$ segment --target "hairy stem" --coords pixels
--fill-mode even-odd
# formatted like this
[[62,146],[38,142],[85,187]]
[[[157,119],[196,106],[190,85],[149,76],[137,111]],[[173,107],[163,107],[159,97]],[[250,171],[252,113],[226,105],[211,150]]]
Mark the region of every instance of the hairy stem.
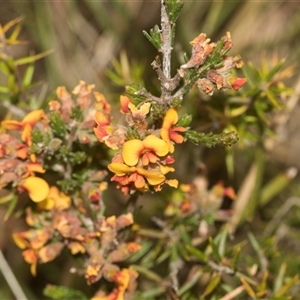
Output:
[[[171,58],[172,44],[171,46],[172,38],[172,27],[165,7],[164,0],[161,0],[161,17],[162,39],[162,45],[161,49],[162,53],[162,62],[163,72],[164,76],[167,80],[171,78]],[[168,95],[169,93],[164,87],[163,89],[163,94],[164,94]]]

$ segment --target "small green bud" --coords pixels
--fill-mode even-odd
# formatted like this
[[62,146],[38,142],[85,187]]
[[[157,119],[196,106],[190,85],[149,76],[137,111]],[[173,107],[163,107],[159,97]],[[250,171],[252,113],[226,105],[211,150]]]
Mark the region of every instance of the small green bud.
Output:
[[70,162],[75,165],[78,164],[79,164],[83,163],[86,159],[86,154],[84,152],[80,151],[76,152],[70,152],[69,154]]
[[50,125],[53,131],[54,135],[58,136],[59,137],[65,137],[65,136],[67,132],[67,128],[65,123],[58,112],[52,112],[50,115]]
[[231,132],[225,133],[224,132],[221,138],[221,140],[224,146],[228,146],[227,147],[232,145],[236,143],[239,139],[238,134],[236,132],[232,131]]
[[80,107],[81,106],[74,106],[76,107],[72,107],[71,114],[71,118],[78,122],[82,122],[83,120],[83,112]]
[[185,127],[189,125],[191,123],[192,119],[192,115],[184,114],[179,120],[176,125],[177,126]]
[[34,128],[31,132],[31,138],[33,143],[36,144],[43,143],[44,139],[43,135],[40,129],[36,128]]
[[57,138],[53,138],[50,142],[48,146],[50,151],[52,152],[56,152],[61,146],[62,142],[61,140]]

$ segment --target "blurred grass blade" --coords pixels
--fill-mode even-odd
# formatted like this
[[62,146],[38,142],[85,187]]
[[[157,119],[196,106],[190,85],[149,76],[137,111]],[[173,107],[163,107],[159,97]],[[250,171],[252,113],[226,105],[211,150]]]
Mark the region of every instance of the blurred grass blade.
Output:
[[285,274],[286,270],[286,266],[287,267],[285,263],[284,263],[282,264],[281,264],[278,274],[276,277],[274,284],[274,289],[273,289],[275,293],[279,291],[283,284]]
[[256,296],[254,291],[248,283],[244,278],[240,278],[240,282],[241,281],[243,285],[245,290],[252,299],[256,299]]
[[25,57],[18,59],[15,60],[14,63],[16,66],[19,65],[27,64],[32,63],[40,59],[45,57],[54,52],[53,48],[38,54],[26,57]]
[[215,259],[218,263],[220,263],[222,259],[218,251],[218,249],[213,239],[210,236],[209,240],[209,244],[211,247],[213,255]]
[[213,292],[218,285],[221,279],[221,275],[219,274],[214,273],[211,278],[208,285],[207,286],[204,291],[202,295],[204,297],[205,297]]
[[153,299],[157,299],[154,297],[156,297],[164,293],[165,293],[166,289],[166,287],[161,286],[157,287],[156,287],[148,290],[142,293],[141,298],[138,299],[146,299],[144,300],[148,299],[152,300]]
[[229,222],[229,227],[230,233],[234,233],[239,224],[245,219],[245,211],[248,204],[251,198],[251,195],[255,185],[258,169],[258,165],[254,162],[251,167],[246,176],[238,192],[237,197],[233,204],[233,215]]
[[5,24],[2,28],[2,31],[5,33],[6,32],[12,27],[16,24],[22,21],[23,21],[23,17],[18,17],[14,19]]
[[150,249],[153,245],[153,243],[151,242],[143,242],[142,244],[142,248],[138,251],[130,256],[130,257],[127,261],[131,263],[133,263],[140,259],[142,257],[147,253],[149,253]]
[[250,232],[247,233],[247,234],[251,244],[254,250],[258,253],[260,253],[262,250],[254,235]]
[[151,280],[158,283],[162,283],[163,281],[162,277],[160,276],[156,273],[142,266],[138,265],[131,265],[132,268],[138,272],[138,273],[143,275],[150,280]]
[[200,262],[207,262],[208,259],[206,255],[201,251],[193,246],[187,245],[185,245],[186,250],[197,258],[198,258]]
[[192,288],[199,280],[202,274],[201,270],[197,270],[193,275],[189,277],[186,281],[180,288],[178,291],[178,296],[181,296]]
[[280,297],[284,296],[291,287],[298,282],[299,284],[299,276],[298,274],[296,275],[292,278],[284,285],[273,295],[276,297]]
[[221,298],[218,300],[230,300],[237,299],[235,298],[245,290],[244,287],[245,286],[240,286],[231,291]]
[[285,59],[283,59],[279,61],[276,65],[268,74],[265,79],[266,79],[267,83],[268,82],[277,74],[284,63],[285,61]]
[[9,193],[11,194],[8,194],[4,196],[0,197],[0,205],[1,205],[8,202],[12,200],[15,196],[13,193]]
[[43,292],[45,296],[46,296],[52,299],[63,300],[74,300],[72,299],[81,300],[88,300],[88,299],[81,291],[72,289],[72,288],[67,287],[63,286],[47,285]]
[[286,171],[285,172],[278,175],[271,180],[262,188],[261,195],[259,202],[259,206],[264,206],[268,203],[277,195],[283,191],[291,182],[295,177],[297,175],[298,171],[295,167],[291,167]]
[[231,262],[231,268],[234,270],[236,270],[238,261],[241,251],[241,247],[239,247],[235,252]]
[[218,249],[218,253],[221,255],[219,256],[224,256],[225,254],[226,249],[226,245],[228,238],[228,230],[226,226],[225,226],[221,232],[220,237],[220,238]]
[[10,90],[9,89],[8,87],[4,86],[0,86],[0,93],[3,93],[8,94]]
[[25,72],[23,76],[22,83],[22,87],[25,88],[29,86],[30,86],[30,85],[32,81],[33,76],[35,67],[33,63],[32,63],[28,65]]
[[281,105],[280,105],[275,97],[275,95],[269,90],[267,90],[266,93],[267,98],[277,110],[282,110],[282,109]]
[[15,195],[13,195],[10,200],[10,203],[7,209],[4,217],[4,221],[7,221],[8,217],[9,218],[17,204],[18,200],[18,197]]
[[8,65],[7,65],[5,61],[0,61],[0,69],[3,73],[7,75],[10,74],[10,70]]
[[10,36],[7,40],[8,41],[13,42],[17,41],[17,39],[21,31],[23,24],[23,17],[16,25],[16,26]]

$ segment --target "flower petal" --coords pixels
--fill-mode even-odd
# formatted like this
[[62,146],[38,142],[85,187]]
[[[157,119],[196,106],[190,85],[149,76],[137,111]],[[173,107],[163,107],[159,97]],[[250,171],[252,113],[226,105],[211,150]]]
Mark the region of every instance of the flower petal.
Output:
[[165,175],[166,174],[170,172],[174,172],[176,170],[172,167],[161,165],[160,165],[160,169],[161,173]]
[[2,121],[1,124],[5,129],[10,130],[21,130],[23,127],[22,123],[18,121],[14,120],[4,120],[6,121]]
[[46,170],[42,168],[44,167],[39,163],[35,162],[33,163],[34,162],[30,162],[26,164],[27,169],[32,172],[45,173]]
[[135,170],[135,168],[134,167],[130,167],[124,164],[120,163],[112,163],[108,165],[108,169],[112,172],[116,174],[118,176],[122,176],[126,175],[126,173],[130,172],[134,172]]
[[144,147],[143,143],[142,141],[137,139],[132,139],[134,140],[130,140],[124,143],[122,151],[122,156],[125,163],[129,166],[134,166],[137,164],[140,157],[140,153],[143,151]]
[[164,156],[168,153],[169,149],[168,144],[163,140],[159,138],[152,134],[152,135],[147,136],[143,141],[143,143],[144,147],[150,150],[151,150],[159,156]]
[[120,98],[120,103],[121,107],[120,112],[124,114],[129,113],[129,108],[128,106],[130,102],[130,100],[127,96],[121,95]]
[[178,116],[177,112],[174,108],[170,108],[166,113],[165,118],[164,116],[163,126],[161,127],[165,128],[170,129],[170,127],[178,122]]
[[32,126],[28,123],[27,122],[24,126],[23,131],[21,136],[21,140],[24,142],[26,142],[30,147],[31,145],[31,136]]
[[27,190],[32,201],[37,202],[43,201],[47,196],[49,192],[49,188],[48,184],[44,179],[37,177],[27,177],[22,185],[22,187],[23,187]]
[[154,185],[160,184],[161,183],[165,180],[165,176],[162,174],[158,172],[154,172],[148,171],[142,168],[136,168],[136,171],[140,174],[146,177],[147,180],[149,184]]
[[39,121],[42,117],[44,115],[44,111],[41,109],[39,110],[35,110],[29,113],[23,118],[22,123],[28,123],[32,125],[33,125]]
[[165,183],[172,187],[177,188],[178,186],[178,180],[174,179],[169,179],[171,180],[166,180]]

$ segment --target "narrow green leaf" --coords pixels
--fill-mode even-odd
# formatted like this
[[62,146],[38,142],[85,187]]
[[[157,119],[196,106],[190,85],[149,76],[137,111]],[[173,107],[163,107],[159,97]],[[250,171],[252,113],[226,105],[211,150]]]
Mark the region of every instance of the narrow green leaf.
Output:
[[23,24],[23,17],[16,25],[13,31],[10,36],[7,40],[8,41],[13,41],[11,42],[17,41],[17,39],[21,31]]
[[281,105],[280,105],[275,97],[275,95],[269,90],[267,90],[266,93],[267,98],[273,105],[277,110],[282,110],[282,109]]
[[18,88],[16,84],[16,79],[15,74],[11,74],[8,76],[8,80],[7,84],[9,91],[13,94],[17,92],[18,90]]
[[140,259],[141,258],[147,253],[149,253],[151,248],[153,245],[153,243],[149,241],[147,241],[142,243],[142,248],[137,252],[131,255],[129,259],[127,260],[129,263],[133,263]]
[[151,280],[158,283],[162,283],[163,281],[163,279],[156,273],[140,265],[131,265],[132,268],[138,272],[138,273],[143,275],[150,280]]
[[4,217],[4,221],[7,221],[8,217],[9,218],[16,206],[18,201],[18,197],[16,195],[12,195],[14,196],[10,199],[10,203],[7,209]]
[[0,69],[4,74],[8,75],[10,72],[10,70],[8,66],[5,61],[0,61]]
[[191,254],[195,256],[197,258],[198,258],[200,262],[207,262],[208,258],[203,252],[193,246],[189,245],[185,245],[186,250]]
[[35,68],[33,63],[32,63],[28,65],[25,72],[23,76],[22,83],[22,87],[25,88],[29,86],[31,85],[29,84],[31,84],[34,72],[34,68]]
[[243,278],[240,278],[240,282],[241,281],[243,285],[245,290],[252,299],[256,299],[256,296],[254,291],[247,281]]
[[177,294],[179,295],[177,296],[184,296],[182,295],[189,291],[190,291],[193,286],[198,282],[202,274],[202,272],[201,270],[197,270],[193,275],[189,277],[185,283],[180,287]]
[[279,291],[283,284],[286,270],[287,265],[285,263],[281,264],[281,265],[279,269],[279,271],[274,282],[274,289],[273,289],[275,293]]
[[167,259],[172,255],[171,249],[170,248],[166,248],[168,249],[165,249],[163,253],[156,259],[156,263],[159,264],[166,260]]
[[167,0],[163,3],[165,3],[166,11],[168,15],[169,19],[172,23],[175,23],[178,18],[183,7],[183,3],[180,2],[182,1],[176,0]]
[[241,251],[241,247],[240,247],[238,248],[237,248],[231,261],[231,265],[230,263],[232,269],[235,270],[236,270],[238,261]]
[[217,287],[220,282],[221,278],[221,275],[219,274],[214,273],[209,282],[209,283],[205,289],[203,294],[201,295],[204,297],[205,297],[213,292],[216,287]]
[[0,197],[0,205],[4,204],[10,201],[12,201],[15,196],[13,193],[9,193],[11,194],[8,194],[4,196]]
[[284,285],[273,295],[276,297],[280,297],[285,295],[292,286],[297,283],[299,279],[299,275],[296,275],[292,278]]
[[3,93],[8,94],[10,91],[8,87],[4,86],[0,86],[0,93]]
[[176,126],[180,126],[185,127],[189,125],[190,125],[190,124],[192,120],[192,115],[184,114],[179,120],[176,125]]
[[2,31],[5,33],[6,32],[12,27],[16,24],[22,21],[23,21],[24,18],[22,17],[18,17],[14,19],[5,24],[2,28]]
[[80,300],[86,300],[90,299],[88,298],[80,291],[76,290],[63,286],[48,285],[43,291],[44,295],[52,299],[63,300],[75,300],[73,299]]
[[263,251],[262,250],[260,246],[252,232],[247,232],[248,237],[253,248],[257,253],[258,254],[259,254]]
[[182,240],[183,240],[186,245],[192,245],[191,237],[190,234],[186,231],[186,227],[184,225],[180,225],[179,228]]
[[268,83],[274,76],[275,75],[276,75],[284,63],[285,61],[285,59],[283,59],[279,61],[276,65],[268,74],[265,79]]
[[138,299],[149,299],[151,300],[160,295],[166,292],[166,286],[159,286],[148,290],[144,292],[140,295],[140,298],[135,298]]
[[220,263],[222,259],[218,251],[218,249],[213,239],[210,236],[209,241],[209,243],[211,247],[213,255],[215,259],[218,263]]
[[252,62],[248,62],[248,66],[252,73],[253,73],[253,77],[254,77],[256,81],[261,81],[262,77],[261,79],[261,75]]
[[265,124],[270,125],[270,121],[268,119],[266,114],[265,113],[264,108],[264,104],[259,102],[260,101],[255,101],[254,103],[254,107],[256,112],[258,116]]
[[145,31],[143,31],[143,33],[146,37],[159,52],[161,48],[161,31],[158,25],[155,25],[154,28],[150,29],[150,34],[149,34]]
[[220,240],[218,248],[218,253],[221,255],[219,256],[224,256],[225,254],[226,249],[226,245],[228,238],[228,230],[226,226],[221,232],[220,235]]
[[187,251],[187,250],[183,244],[182,243],[178,243],[177,247],[178,251],[182,258],[186,261],[190,261],[191,259],[188,252]]
[[241,107],[231,109],[229,113],[229,116],[232,118],[239,116],[245,113],[248,109],[249,108],[248,105],[242,105],[244,106],[239,106]]
[[45,57],[54,52],[53,48],[38,54],[26,57],[20,58],[15,60],[14,63],[16,66],[26,64],[32,63],[40,59]]
[[290,168],[290,169],[278,175],[273,178],[262,188],[261,195],[259,203],[259,206],[263,206],[265,205],[288,186],[295,177],[297,174],[297,170],[294,168]]

